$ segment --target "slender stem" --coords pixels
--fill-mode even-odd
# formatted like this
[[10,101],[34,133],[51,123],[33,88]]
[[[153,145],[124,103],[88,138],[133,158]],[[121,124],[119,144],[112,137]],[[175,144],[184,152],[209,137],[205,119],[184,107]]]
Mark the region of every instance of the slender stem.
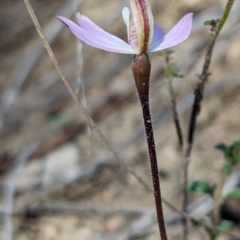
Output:
[[[171,97],[172,107],[173,117],[177,134],[178,138],[179,146],[179,150],[181,154],[182,152],[184,143],[183,138],[182,130],[179,117],[177,110],[176,105],[175,93],[172,84],[171,79],[168,79],[169,87],[169,92]],[[188,193],[186,187],[188,179],[188,166],[189,160],[187,159],[183,159],[182,172],[181,170],[182,175],[181,180],[182,180],[181,189],[181,197],[182,209],[181,207],[182,212],[187,213],[187,205]],[[183,226],[182,238],[183,240],[187,240],[188,234],[188,219],[183,216],[182,219],[182,228]]]
[[[194,140],[196,126],[197,118],[201,110],[201,103],[203,99],[204,90],[205,82],[207,81],[209,74],[209,69],[212,57],[213,50],[214,48],[215,42],[219,34],[227,19],[233,4],[235,0],[228,0],[222,18],[218,21],[219,20],[214,21],[211,31],[209,44],[207,50],[201,74],[200,74],[198,83],[195,89],[194,93],[195,97],[191,115],[190,120],[188,132],[187,146],[186,151],[184,156],[186,161],[183,164],[183,172],[182,195],[182,211],[186,214],[188,201],[188,196],[187,192],[186,185],[188,181],[188,169],[189,161]],[[187,240],[188,230],[188,223],[187,218],[183,217],[183,240]]]
[[160,187],[159,170],[158,171],[157,157],[156,153],[154,135],[153,131],[151,115],[149,105],[149,81],[151,66],[148,56],[145,53],[139,56],[135,56],[133,66],[132,68],[139,97],[141,106],[144,123],[148,148],[149,157],[150,161],[150,165],[152,176],[152,181],[156,208],[158,224],[161,240],[168,240],[165,225],[163,210],[162,203],[162,199]]
[[216,40],[229,15],[229,14],[234,2],[234,0],[228,0],[222,17],[219,21],[215,21],[215,27],[214,25],[211,31],[209,44],[207,50],[205,57],[205,60],[203,65],[202,72],[199,77],[199,81],[195,89],[194,93],[195,95],[194,102],[190,119],[188,138],[188,144],[185,156],[188,157],[190,156],[193,143],[196,125],[197,116],[199,115],[201,108],[201,103],[203,99],[204,87],[209,75],[208,71],[210,66],[213,51],[215,43]]
[[177,134],[178,140],[178,148],[179,152],[182,152],[183,148],[183,139],[182,130],[179,118],[178,112],[176,106],[176,101],[175,97],[171,99],[172,105],[172,109],[174,122]]
[[172,72],[168,70],[173,68],[172,67],[170,61],[170,57],[171,51],[166,51],[165,54],[165,61],[166,65],[165,72],[165,76],[167,80],[168,86],[168,90],[171,98],[172,108],[173,118],[177,135],[178,139],[178,148],[179,152],[182,152],[183,150],[184,141],[183,137],[181,124],[179,116],[177,109],[176,99],[176,95],[173,86],[172,81],[173,77],[175,77]]
[[181,153],[183,149],[184,140],[183,139],[182,129],[177,108],[175,93],[172,84],[172,80],[168,78],[168,87],[171,99],[172,107],[173,118],[175,126],[178,139],[178,148]]
[[[169,73],[166,74],[166,75],[168,83],[168,88],[171,99],[173,116],[176,131],[178,139],[178,148],[180,153],[182,154],[184,143],[183,137],[182,130],[178,113],[176,106],[176,102],[175,93],[172,84],[172,80],[169,75]],[[189,163],[188,159],[183,159],[181,170],[181,208],[182,212],[186,213],[187,211],[187,205],[188,193],[186,187],[188,179],[188,163]],[[183,240],[187,240],[188,234],[188,219],[184,216],[182,216],[182,238]],[[169,54],[166,54],[165,59],[167,67],[165,68],[170,68],[170,63]]]
[[[182,184],[181,189],[181,193],[182,201],[181,199],[182,207],[182,212],[187,213],[188,197],[188,192],[186,186],[187,186],[188,178],[188,172],[189,158],[185,158],[184,160],[183,158],[182,173],[182,179],[181,177]],[[188,224],[189,220],[184,216],[182,216],[182,229],[183,227],[182,238],[183,240],[187,240],[188,238],[188,232],[189,232],[188,228]]]
[[[172,70],[175,69],[171,66],[170,59],[171,51],[166,51],[165,54],[165,60],[166,66],[165,71],[165,75],[167,79],[168,83],[168,90],[171,98],[173,117],[177,135],[178,139],[179,154],[180,152],[182,157],[182,155],[184,144],[182,129],[176,105],[176,98],[174,89],[172,83],[172,78],[175,77],[180,77],[180,75],[176,74],[177,73]],[[187,191],[186,187],[188,179],[188,170],[187,172],[189,160],[185,161],[185,159],[182,159],[181,176],[181,208],[182,212],[186,213],[187,211],[187,200],[188,198]],[[187,240],[188,234],[188,218],[186,218],[184,214],[182,217],[182,238],[183,240]]]
[[158,167],[155,146],[154,136],[150,111],[149,106],[149,100],[147,94],[141,102],[141,105],[144,122],[146,135],[146,139],[147,141],[149,154],[151,170],[152,175],[152,179],[154,194],[156,208],[159,227],[161,238],[163,240],[167,239],[166,231],[164,222],[164,218],[162,204],[162,200],[160,188],[160,184]]

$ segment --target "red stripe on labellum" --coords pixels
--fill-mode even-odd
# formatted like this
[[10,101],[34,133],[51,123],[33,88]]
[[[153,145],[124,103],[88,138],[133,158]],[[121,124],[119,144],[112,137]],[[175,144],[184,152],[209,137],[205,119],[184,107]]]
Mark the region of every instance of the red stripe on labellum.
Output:
[[137,10],[139,23],[141,27],[139,28],[144,32],[139,33],[138,38],[140,38],[138,44],[139,42],[139,46],[138,47],[140,51],[140,53],[146,53],[148,49],[150,34],[150,23],[148,14],[148,10],[147,12],[149,6],[147,5],[148,3],[144,0],[133,0],[134,2],[134,4]]
[[142,51],[145,52],[147,52],[148,48],[148,44],[150,35],[150,30],[149,25],[150,25],[148,16],[147,11],[146,1],[142,0],[144,1],[139,0],[139,5],[141,9],[142,15],[143,19],[142,17],[144,27],[143,28],[144,32],[143,37],[144,35],[144,43]]

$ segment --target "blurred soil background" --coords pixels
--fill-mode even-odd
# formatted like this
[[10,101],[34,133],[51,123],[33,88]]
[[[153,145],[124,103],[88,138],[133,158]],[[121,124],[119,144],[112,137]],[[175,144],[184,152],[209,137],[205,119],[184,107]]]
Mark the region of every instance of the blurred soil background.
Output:
[[[159,239],[157,225],[155,218],[153,197],[114,157],[88,123],[71,97],[56,71],[39,38],[27,11],[23,1],[1,0],[0,6],[0,171],[1,235],[9,226],[9,217],[3,214],[4,210],[13,208],[12,226],[13,240],[74,240]],[[85,104],[92,117],[127,164],[140,174],[147,183],[151,184],[145,139],[140,110],[131,70],[132,56],[109,53],[81,44],[55,16],[62,15],[75,20],[74,15],[77,9],[108,31],[127,41],[126,28],[121,17],[121,8],[129,5],[129,1],[95,0],[61,0],[57,1],[41,0],[31,0],[32,4],[39,21],[69,81]],[[230,16],[217,41],[215,48],[201,113],[198,120],[196,136],[189,169],[189,179],[207,181],[218,186],[223,178],[221,171],[224,163],[223,156],[213,147],[220,142],[230,144],[239,138],[240,128],[240,42],[240,2],[236,1]],[[150,0],[155,20],[167,32],[185,13],[195,12],[193,30],[189,39],[175,48],[172,57],[172,64],[179,68],[184,78],[174,80],[174,86],[177,93],[177,101],[185,138],[186,139],[189,116],[193,98],[193,91],[197,81],[197,75],[201,72],[209,36],[209,27],[202,26],[205,20],[220,18],[227,0],[202,0],[164,1]],[[164,60],[157,52],[151,55],[152,64],[151,85],[150,91],[158,158],[161,171],[163,196],[180,210],[180,181],[182,160],[177,149],[177,140],[171,112],[171,103],[164,74]],[[195,216],[200,219],[206,219],[213,206],[210,198],[199,194],[190,194],[190,201],[195,210],[201,207]],[[164,205],[169,239],[179,239],[181,228],[178,214]],[[189,239],[209,239],[203,227],[192,225]],[[240,236],[239,226],[237,225],[230,230]],[[217,239],[231,239],[221,234]]]

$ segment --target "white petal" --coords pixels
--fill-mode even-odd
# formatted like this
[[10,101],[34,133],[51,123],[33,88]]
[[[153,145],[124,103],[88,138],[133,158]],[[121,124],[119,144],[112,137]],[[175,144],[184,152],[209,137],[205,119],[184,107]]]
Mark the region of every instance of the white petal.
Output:
[[122,14],[123,20],[126,26],[127,26],[127,30],[128,40],[130,43],[130,35],[129,37],[130,29],[130,11],[128,7],[124,7],[122,10]]

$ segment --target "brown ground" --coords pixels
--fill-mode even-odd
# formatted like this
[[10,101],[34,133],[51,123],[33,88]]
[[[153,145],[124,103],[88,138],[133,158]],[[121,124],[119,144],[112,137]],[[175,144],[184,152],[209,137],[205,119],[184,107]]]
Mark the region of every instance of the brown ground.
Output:
[[[2,189],[6,184],[9,173],[16,168],[15,164],[23,154],[21,171],[17,178],[17,187],[13,205],[17,213],[13,220],[14,240],[35,240],[72,239],[84,240],[97,239],[129,239],[134,236],[143,239],[158,239],[156,223],[153,217],[154,208],[152,195],[122,166],[115,159],[94,130],[88,124],[66,89],[38,38],[23,1],[2,0],[0,4],[0,91],[1,95],[0,124],[0,173]],[[128,1],[93,0],[83,1],[36,1],[31,1],[37,16],[51,43],[52,48],[65,72],[68,79],[81,98],[86,101],[87,107],[92,117],[127,164],[140,174],[147,183],[151,185],[140,110],[131,72],[131,56],[107,53],[79,43],[65,26],[58,30],[61,25],[55,18],[60,8],[64,8],[64,16],[73,16],[76,8],[89,17],[100,26],[126,40],[126,31],[121,16],[121,8],[128,5]],[[189,171],[189,179],[208,181],[219,186],[222,178],[221,170],[223,165],[222,155],[213,147],[220,142],[230,144],[239,138],[240,127],[239,120],[240,83],[239,79],[240,55],[240,19],[239,15],[240,5],[237,0],[232,14],[218,39],[211,66],[211,72],[199,118]],[[155,19],[166,31],[184,14],[190,11],[195,13],[193,32],[188,40],[174,49],[173,64],[180,69],[185,78],[174,80],[184,134],[186,137],[193,90],[202,67],[204,55],[208,39],[208,28],[203,26],[203,21],[221,16],[226,0],[202,1],[198,0],[170,1],[159,1],[150,1]],[[157,54],[152,54],[151,101],[158,157],[162,175],[162,190],[165,198],[180,209],[180,186],[181,158],[177,150],[177,141],[170,111],[170,100],[164,77],[164,62],[162,57]],[[190,239],[209,239],[202,227],[191,227]],[[168,226],[169,239],[179,239],[181,229],[179,222]],[[61,165],[63,172],[66,167],[70,172],[70,177],[63,177],[56,172]],[[53,153],[58,154],[59,160],[45,166]],[[79,73],[84,84],[84,91],[78,81]],[[196,193],[190,200],[200,199],[201,195]],[[166,217],[172,211],[165,206]],[[228,239],[223,234],[216,239]],[[59,153],[64,147],[66,156]],[[5,195],[1,195],[3,209]],[[31,144],[36,144],[36,148],[31,151]],[[70,161],[73,157],[73,151],[77,156],[75,160]],[[239,229],[234,228],[235,233],[240,234]],[[22,180],[27,187],[22,187]],[[26,211],[29,206],[33,211]],[[76,3],[81,2],[77,8]],[[50,31],[45,28],[50,27]]]

